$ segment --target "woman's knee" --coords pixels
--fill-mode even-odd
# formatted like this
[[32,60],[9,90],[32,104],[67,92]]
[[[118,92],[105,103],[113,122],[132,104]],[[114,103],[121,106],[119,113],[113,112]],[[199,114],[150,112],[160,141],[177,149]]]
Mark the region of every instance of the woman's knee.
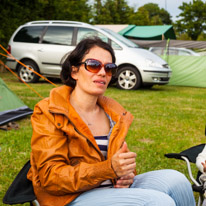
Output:
[[165,190],[162,192],[166,192],[168,189],[173,188],[180,184],[187,186],[185,187],[189,187],[191,186],[188,180],[185,176],[185,175],[175,170],[169,169],[166,169],[162,170],[158,170],[152,171],[138,175],[135,177],[133,185],[131,187],[137,188],[152,189],[156,189],[160,191]]
[[168,183],[165,185],[170,188],[175,188],[180,186],[181,184],[181,187],[188,188],[190,191],[191,189],[191,185],[189,181],[186,177],[185,175],[178,171],[170,169],[165,169],[167,170],[163,170],[161,171],[165,174],[161,176],[163,184],[164,183]]
[[139,175],[136,176],[133,184],[131,187],[137,188],[150,189],[159,191],[167,194],[171,196],[175,202],[177,206],[195,205],[195,203],[192,188],[190,183],[188,180],[185,176],[185,175],[175,170],[167,169],[163,170],[159,170],[153,171]]

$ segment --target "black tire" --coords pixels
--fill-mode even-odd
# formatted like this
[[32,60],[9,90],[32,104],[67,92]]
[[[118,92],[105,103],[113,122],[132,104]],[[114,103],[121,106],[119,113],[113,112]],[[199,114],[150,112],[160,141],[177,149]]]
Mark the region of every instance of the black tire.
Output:
[[117,75],[117,87],[121,89],[130,90],[134,90],[140,88],[142,83],[140,75],[136,68],[129,66],[125,67],[124,67],[118,70]]
[[[21,79],[27,83],[33,83],[38,82],[38,81],[40,77],[31,71],[27,68],[22,65],[19,65],[18,68],[18,75]],[[35,62],[34,62],[31,60],[27,60],[23,62],[24,64],[30,68],[31,68],[35,71],[39,73],[39,71],[38,67]]]

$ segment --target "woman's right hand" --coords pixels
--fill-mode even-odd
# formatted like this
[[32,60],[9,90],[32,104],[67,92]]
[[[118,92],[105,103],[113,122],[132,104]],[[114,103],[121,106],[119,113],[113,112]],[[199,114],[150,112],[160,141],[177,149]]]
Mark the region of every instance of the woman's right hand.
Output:
[[115,172],[118,177],[122,177],[128,175],[134,171],[136,167],[136,160],[135,162],[136,157],[136,153],[132,152],[130,152],[127,146],[126,142],[124,142],[122,147],[112,156],[112,168],[113,168]]

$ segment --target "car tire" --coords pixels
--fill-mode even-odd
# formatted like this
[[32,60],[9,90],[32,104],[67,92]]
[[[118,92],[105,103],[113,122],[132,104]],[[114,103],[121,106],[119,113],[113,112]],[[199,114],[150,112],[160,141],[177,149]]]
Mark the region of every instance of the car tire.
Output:
[[134,90],[140,88],[142,83],[140,75],[137,69],[133,67],[129,66],[125,67],[123,67],[117,71],[117,87],[121,89],[130,90]]
[[[27,68],[22,65],[19,65],[18,68],[18,75],[20,78],[21,79],[27,83],[33,83],[38,82],[38,81],[40,77]],[[31,68],[35,71],[39,73],[39,71],[38,67],[35,62],[34,62],[30,60],[27,60],[23,62],[24,64],[30,68]]]

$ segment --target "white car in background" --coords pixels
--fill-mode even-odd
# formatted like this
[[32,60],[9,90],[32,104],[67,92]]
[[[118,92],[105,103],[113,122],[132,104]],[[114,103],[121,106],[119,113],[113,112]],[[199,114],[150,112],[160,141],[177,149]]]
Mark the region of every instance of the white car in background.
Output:
[[150,51],[160,56],[165,54],[165,51],[167,55],[171,55],[186,56],[200,56],[200,54],[195,52],[192,50],[184,48],[172,47],[168,47],[166,52],[165,50],[167,49],[164,47],[150,47],[149,50]]
[[[87,37],[96,36],[100,38],[111,45],[115,52],[116,59],[116,63],[118,67],[117,73],[115,77],[113,77],[113,83],[115,79],[118,88],[130,90],[133,89],[137,89],[144,85],[167,84],[169,81],[172,72],[168,64],[162,58],[147,50],[140,48],[134,43],[120,35],[110,30],[97,27],[83,22],[67,21],[52,21],[33,21],[20,26],[14,33],[11,38],[8,45],[8,50],[15,58],[39,73],[46,77],[55,77],[59,78],[61,69],[61,60],[67,53],[71,52],[82,39]],[[35,74],[11,58],[7,58],[7,66],[16,71],[21,79],[28,83],[39,81],[39,76]]]

